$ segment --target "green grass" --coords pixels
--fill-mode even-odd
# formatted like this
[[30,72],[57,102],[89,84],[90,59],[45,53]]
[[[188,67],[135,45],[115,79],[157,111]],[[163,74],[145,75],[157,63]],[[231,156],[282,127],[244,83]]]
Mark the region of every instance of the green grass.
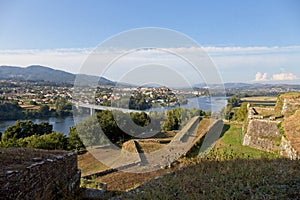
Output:
[[122,199],[297,199],[300,195],[300,160],[293,161],[288,159],[280,158],[276,155],[248,147],[242,145],[242,130],[241,125],[235,124],[224,124],[223,134],[207,157],[203,158],[185,159],[190,161],[190,165],[180,170],[178,170],[159,179],[151,181],[135,190],[122,195]]
[[298,199],[300,192],[299,188],[300,186],[300,169],[299,171],[300,161],[292,161],[288,159],[236,159],[234,160],[219,161],[211,160],[204,160],[193,166],[191,166],[167,175],[159,179],[150,182],[134,191],[123,195],[121,199]]
[[241,125],[235,124],[230,124],[226,123],[228,124],[224,124],[223,133],[223,135],[212,150],[208,155],[209,158],[212,159],[226,160],[230,159],[243,158],[257,159],[262,158],[276,158],[279,156],[278,155],[271,153],[270,153],[242,145],[242,130]]

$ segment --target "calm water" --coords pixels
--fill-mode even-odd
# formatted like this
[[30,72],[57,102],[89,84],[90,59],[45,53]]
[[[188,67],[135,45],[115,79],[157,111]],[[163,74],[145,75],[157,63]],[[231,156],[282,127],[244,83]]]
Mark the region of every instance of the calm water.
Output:
[[[74,123],[73,116],[69,116],[65,117],[52,117],[44,119],[29,119],[35,123],[46,122],[47,122],[53,126],[53,130],[56,132],[61,132],[65,134],[66,135],[68,135],[69,131],[69,127],[74,126]],[[6,121],[0,121],[0,132],[4,132],[6,128],[15,124],[16,120],[8,120]],[[26,120],[22,120],[20,121],[24,121]]]
[[[227,99],[218,97],[208,98],[210,97],[196,97],[192,98],[189,98],[187,104],[181,106],[181,107],[190,109],[192,108],[196,108],[201,109],[205,111],[212,110],[210,111],[219,112],[227,103]],[[47,122],[52,125],[53,125],[53,130],[56,132],[61,132],[65,134],[66,135],[68,135],[69,131],[69,127],[74,126],[74,120],[73,116],[68,116],[66,117],[52,117],[44,119],[35,119],[33,120],[31,119],[34,123]],[[17,120],[8,120],[6,121],[0,121],[0,132],[4,132],[5,131],[7,127],[14,125],[15,121]],[[149,110],[154,111],[163,112],[165,109],[161,108],[154,108]],[[168,107],[166,109],[170,109],[175,107]],[[83,119],[86,117],[84,115]]]
[[[226,106],[227,102],[227,99],[224,97],[195,97],[191,98],[188,98],[188,103],[183,105],[182,105],[179,107],[191,109],[194,108],[200,109],[206,111],[220,112],[223,107]],[[152,108],[147,111],[152,111],[163,112],[165,109],[166,108]],[[175,106],[176,107],[167,107],[166,109],[167,109],[176,108],[180,106]]]

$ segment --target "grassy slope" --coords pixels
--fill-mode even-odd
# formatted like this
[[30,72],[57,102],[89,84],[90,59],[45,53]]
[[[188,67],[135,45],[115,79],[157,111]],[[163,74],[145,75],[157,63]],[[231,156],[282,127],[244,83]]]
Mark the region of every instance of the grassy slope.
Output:
[[300,152],[300,122],[299,124],[300,118],[300,109],[299,109],[292,115],[284,120],[283,124],[284,130],[286,137],[290,140],[291,144],[296,151],[299,152]]
[[154,180],[139,188],[139,192],[134,191],[123,196],[124,199],[297,199],[300,195],[300,161],[293,161],[285,159],[236,159],[238,160],[216,161],[211,161],[207,160],[193,166],[177,171],[173,174],[167,175],[160,179]]
[[253,159],[266,158],[275,158],[278,156],[277,155],[270,153],[258,150],[247,146],[243,146],[242,143],[242,130],[241,125],[233,124],[225,124],[223,129],[224,133],[224,134],[221,139],[217,142],[215,147],[208,156],[215,159],[221,160],[225,160],[237,158],[249,158]]
[[160,179],[151,181],[139,188],[139,192],[133,191],[123,196],[124,198],[133,199],[230,199],[271,199],[275,198],[284,199],[295,199],[300,196],[300,161],[293,161],[286,159],[280,159],[275,155],[247,147],[241,146],[241,129],[240,125],[228,124],[224,128],[226,131],[223,136],[217,143],[214,149],[207,158],[200,160],[191,164],[191,166],[175,172]]
[[87,152],[87,153],[80,155],[78,155],[78,168],[80,169],[83,176],[89,174],[93,173],[107,169],[109,168],[107,167],[95,158],[94,157],[91,153]]
[[255,97],[249,97],[241,98],[242,101],[276,101],[277,99],[277,97],[271,96],[259,96]]

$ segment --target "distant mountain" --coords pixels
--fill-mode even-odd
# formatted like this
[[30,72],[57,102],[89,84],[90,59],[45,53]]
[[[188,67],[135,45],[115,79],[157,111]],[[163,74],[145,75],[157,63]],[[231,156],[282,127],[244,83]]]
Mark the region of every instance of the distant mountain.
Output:
[[4,66],[0,66],[0,78],[3,79],[11,79],[24,80],[39,81],[41,80],[53,82],[67,82],[69,83],[75,80],[75,75],[70,73],[58,70],[56,70],[46,67],[34,65],[24,68],[20,67]]
[[36,65],[32,65],[25,68],[21,67],[11,66],[0,66],[0,79],[10,79],[19,80],[40,81],[44,81],[60,83],[69,83],[73,84],[76,78],[82,80],[86,83],[94,83],[98,81],[102,84],[109,85],[115,85],[115,82],[109,80],[103,77],[98,78],[100,77],[95,76],[80,74],[78,75],[67,72],[60,70],[56,70],[48,67]]
[[238,89],[248,87],[249,87],[253,84],[245,83],[225,83],[224,86],[226,89]]
[[[253,84],[243,83],[224,83],[224,88],[227,89],[237,89],[251,86]],[[208,85],[205,83],[201,83],[193,85],[194,88],[203,88],[208,87]],[[223,85],[219,84],[210,84],[209,86],[219,88],[217,87],[223,87]]]

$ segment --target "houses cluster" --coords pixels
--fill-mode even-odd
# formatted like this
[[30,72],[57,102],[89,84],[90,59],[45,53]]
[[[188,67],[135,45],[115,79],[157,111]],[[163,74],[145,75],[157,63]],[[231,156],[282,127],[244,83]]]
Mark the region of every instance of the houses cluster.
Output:
[[72,90],[74,90],[70,87],[62,86],[42,86],[32,82],[19,82],[7,80],[5,81],[2,80],[0,83],[0,96],[1,102],[16,102],[20,105],[34,105],[49,104],[53,104],[57,98],[61,97],[68,99],[72,99]]
[[28,105],[54,104],[57,98],[61,97],[66,99],[69,101],[74,101],[87,104],[95,104],[107,106],[110,106],[112,101],[121,101],[132,98],[145,101],[146,103],[163,105],[164,106],[173,106],[177,104],[184,104],[188,97],[203,95],[203,91],[171,89],[165,86],[157,87],[104,87],[90,88],[86,87],[74,89],[72,86],[66,86],[56,85],[55,83],[46,85],[42,82],[15,81],[9,80],[0,80],[0,102],[17,102],[18,104],[23,106]]

